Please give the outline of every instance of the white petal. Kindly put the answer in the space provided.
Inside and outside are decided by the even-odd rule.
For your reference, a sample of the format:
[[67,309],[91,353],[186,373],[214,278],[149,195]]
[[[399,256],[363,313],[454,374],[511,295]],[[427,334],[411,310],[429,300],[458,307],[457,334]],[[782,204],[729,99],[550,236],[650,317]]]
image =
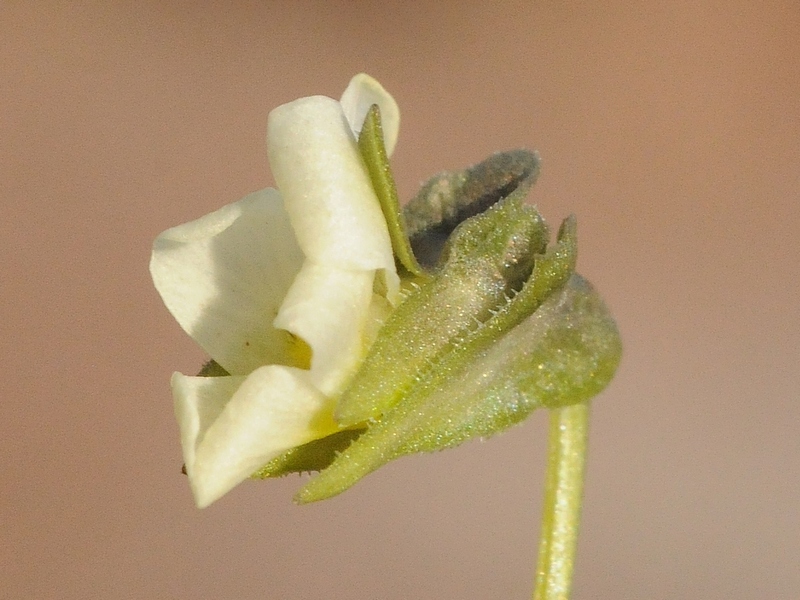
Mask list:
[[374,104],[379,105],[385,146],[388,156],[392,154],[398,138],[400,121],[399,107],[394,99],[377,80],[364,73],[360,73],[352,78],[340,101],[348,121],[357,139],[369,108]]
[[171,384],[173,393],[176,418],[179,425],[183,455],[186,468],[190,481],[194,479],[194,467],[197,448],[202,441],[207,431],[217,419],[234,394],[246,379],[245,377],[188,377],[177,372],[173,374]]
[[272,363],[288,363],[285,335],[271,326],[283,299],[302,263],[303,257],[293,233],[279,194],[274,189],[257,192],[200,219],[165,231],[154,242],[150,268],[155,285],[166,305],[183,328],[218,362],[230,373],[243,375],[262,365]]
[[283,197],[299,243],[306,257],[319,264],[326,264],[349,270],[386,270],[390,295],[395,293],[397,278],[388,230],[370,179],[341,106],[337,101],[326,97],[316,96],[297,100],[274,109],[269,115],[267,142],[271,169]]
[[384,297],[378,294],[373,293],[364,331],[364,338],[366,341],[367,350],[375,340],[381,327],[393,310],[392,304]]
[[348,271],[306,261],[289,291],[273,325],[291,332],[306,341],[312,349],[311,380],[324,394],[332,395],[338,392],[346,379],[355,371],[366,350],[365,329],[369,315],[373,294],[374,271]]
[[334,404],[307,381],[308,372],[293,368],[273,365],[257,369],[246,378],[220,377],[187,377],[177,373],[172,377],[175,408],[181,430],[187,471],[197,506],[202,508],[212,503],[248,477],[270,460],[286,450],[330,434],[339,430],[331,415]]

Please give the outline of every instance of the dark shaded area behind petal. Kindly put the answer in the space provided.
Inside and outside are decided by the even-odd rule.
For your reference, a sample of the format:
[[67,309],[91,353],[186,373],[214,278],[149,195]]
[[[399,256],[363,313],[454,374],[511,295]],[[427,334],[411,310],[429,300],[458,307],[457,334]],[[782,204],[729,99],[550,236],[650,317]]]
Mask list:
[[499,201],[517,191],[526,193],[538,176],[540,161],[538,154],[525,150],[514,150],[495,154],[480,163],[460,171],[443,172],[430,179],[403,210],[411,245],[417,260],[426,268],[436,267],[446,242],[453,230],[465,220],[485,211]]

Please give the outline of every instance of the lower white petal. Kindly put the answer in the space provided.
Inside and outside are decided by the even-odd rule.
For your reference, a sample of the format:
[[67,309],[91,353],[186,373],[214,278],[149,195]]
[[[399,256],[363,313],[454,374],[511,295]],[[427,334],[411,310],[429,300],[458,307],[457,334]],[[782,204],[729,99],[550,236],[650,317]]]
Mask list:
[[187,333],[230,373],[244,375],[261,365],[275,363],[289,364],[284,333],[274,330],[270,324],[276,315],[283,299],[302,263],[303,257],[294,235],[280,196],[276,190],[266,189],[249,195],[237,202],[196,220],[165,231],[155,240],[150,266],[154,282],[167,307]]
[[373,297],[374,271],[349,271],[306,261],[291,287],[273,324],[277,328],[285,329],[305,340],[312,349],[312,355],[310,376],[313,384],[324,393],[332,395],[339,391],[344,382],[356,369],[366,350],[365,330]]
[[171,384],[174,401],[174,409],[179,427],[184,461],[190,481],[194,481],[194,468],[197,448],[204,438],[207,431],[217,419],[234,394],[246,379],[245,377],[191,377],[175,372],[172,377]]
[[308,372],[295,368],[272,365],[257,369],[247,377],[189,377],[176,373],[172,381],[176,415],[179,422],[187,470],[196,503],[201,508],[209,505],[248,477],[267,462],[284,451],[339,430],[332,416],[333,403],[308,381]]

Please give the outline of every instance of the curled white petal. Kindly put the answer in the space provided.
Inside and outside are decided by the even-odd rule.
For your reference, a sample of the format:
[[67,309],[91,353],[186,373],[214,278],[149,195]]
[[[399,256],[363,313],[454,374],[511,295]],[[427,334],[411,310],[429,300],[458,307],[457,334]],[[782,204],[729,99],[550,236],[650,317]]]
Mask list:
[[187,472],[196,503],[201,508],[207,506],[229,491],[274,457],[291,448],[330,434],[339,429],[332,417],[332,402],[308,381],[308,372],[289,367],[272,365],[259,368],[247,377],[190,377],[175,373],[172,382],[176,416],[179,423]]
[[244,375],[266,363],[288,363],[284,334],[270,326],[303,260],[278,192],[267,188],[199,219],[165,231],[154,242],[150,268],[155,285],[167,307],[182,327],[218,362],[230,373]]
[[194,478],[194,470],[196,451],[208,430],[217,419],[234,394],[245,380],[245,377],[190,377],[174,372],[171,382],[176,416],[179,425],[184,462],[191,482]]
[[360,73],[353,77],[343,94],[340,101],[346,117],[356,137],[360,132],[367,113],[373,104],[378,104],[380,111],[385,147],[389,157],[393,153],[399,134],[400,116],[399,107],[394,99],[377,80],[364,73]]
[[399,285],[386,222],[351,130],[338,101],[322,96],[315,96],[297,100],[274,109],[269,115],[267,142],[271,169],[282,195],[300,246],[307,258],[319,264],[326,264],[348,270],[385,270],[390,295],[395,295]]
[[305,340],[312,349],[310,380],[324,393],[333,394],[339,391],[343,383],[356,369],[365,352],[365,330],[372,300],[374,271],[349,271],[306,261],[289,291],[273,324],[277,328],[285,329]]

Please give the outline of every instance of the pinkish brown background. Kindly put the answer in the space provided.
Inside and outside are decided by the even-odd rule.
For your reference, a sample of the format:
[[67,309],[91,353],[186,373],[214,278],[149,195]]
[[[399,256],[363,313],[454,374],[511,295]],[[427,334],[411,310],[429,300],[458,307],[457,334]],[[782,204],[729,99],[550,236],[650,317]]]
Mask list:
[[800,6],[795,0],[755,2],[102,2],[7,2],[0,3],[0,355],[4,375],[0,381],[0,591],[2,598],[459,599],[527,598],[531,588],[544,458],[545,414],[491,441],[395,462],[331,501],[301,508],[290,503],[300,479],[245,484],[207,510],[195,510],[183,475],[168,383],[172,371],[194,372],[205,357],[173,321],[152,287],[147,270],[151,241],[159,232],[271,184],[263,138],[269,109],[299,96],[321,93],[337,97],[354,73],[365,70],[383,82],[400,103],[404,122],[394,165],[403,198],[435,171],[472,164],[495,150],[526,146],[540,150],[545,169],[531,197],[552,224],[574,211],[580,222],[580,270],[597,285],[617,316],[626,348],[617,379],[595,403],[585,516],[578,560],[574,599],[795,599],[800,597],[800,132]]

